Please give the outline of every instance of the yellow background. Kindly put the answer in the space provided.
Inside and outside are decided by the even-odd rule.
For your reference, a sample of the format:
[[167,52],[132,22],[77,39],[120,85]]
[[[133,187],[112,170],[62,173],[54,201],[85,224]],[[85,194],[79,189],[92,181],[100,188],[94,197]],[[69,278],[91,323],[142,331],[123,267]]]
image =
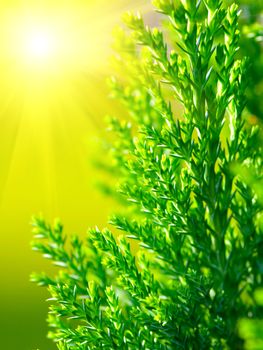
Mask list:
[[[0,71],[1,75],[0,94],[0,255],[1,276],[0,297],[0,348],[4,350],[30,350],[34,349],[49,350],[56,348],[46,338],[47,331],[45,321],[47,312],[46,291],[29,282],[29,276],[32,271],[46,270],[49,265],[39,256],[31,251],[30,242],[32,238],[30,223],[32,215],[42,213],[47,220],[51,221],[56,217],[61,218],[66,232],[84,235],[88,227],[106,225],[108,214],[112,211],[113,201],[106,199],[93,187],[98,175],[89,161],[93,151],[93,138],[102,136],[104,114],[114,114],[118,108],[109,100],[105,79],[111,73],[108,63],[110,54],[111,32],[125,10],[143,8],[148,1],[111,0],[85,1],[72,0],[68,1],[30,1],[6,0],[0,4]],[[37,29],[38,25],[46,26],[57,35],[61,44],[52,60],[37,62],[23,50],[23,37],[26,28]]]

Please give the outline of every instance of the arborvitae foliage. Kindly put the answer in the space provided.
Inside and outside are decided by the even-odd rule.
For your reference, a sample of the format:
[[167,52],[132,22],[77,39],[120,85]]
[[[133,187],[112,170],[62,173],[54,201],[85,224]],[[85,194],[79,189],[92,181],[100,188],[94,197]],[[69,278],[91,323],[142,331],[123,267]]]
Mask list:
[[[74,236],[65,247],[66,238],[58,221],[52,228],[41,219],[34,219],[34,232],[37,238],[32,247],[61,268],[54,278],[33,274],[32,279],[42,285],[48,286],[52,301],[48,321],[51,328],[50,335],[57,343],[59,349],[243,349],[243,343],[238,331],[238,321],[242,318],[256,319],[262,310],[254,298],[254,292],[262,285],[263,239],[261,215],[262,203],[242,174],[237,174],[236,169],[246,174],[253,168],[253,179],[260,181],[262,174],[262,159],[257,126],[247,123],[242,115],[245,107],[246,62],[235,58],[239,43],[238,10],[237,5],[225,6],[218,0],[185,1],[155,0],[154,4],[164,24],[163,30],[146,26],[140,15],[126,14],[125,19],[128,30],[118,30],[116,62],[121,63],[121,79],[111,79],[113,95],[124,103],[129,113],[128,122],[111,118],[111,128],[119,135],[111,149],[115,167],[119,172],[119,191],[128,204],[126,214],[112,216],[111,223],[127,237],[117,238],[108,230],[90,229],[85,242]],[[139,246],[131,250],[129,240],[138,240]]]
[[247,90],[247,107],[253,114],[255,116],[263,121],[263,101],[262,97],[263,93],[263,24],[262,16],[263,14],[263,0],[239,0],[242,9],[241,22],[241,39],[240,44],[241,52],[250,58],[251,63],[248,71],[249,77],[249,84]]

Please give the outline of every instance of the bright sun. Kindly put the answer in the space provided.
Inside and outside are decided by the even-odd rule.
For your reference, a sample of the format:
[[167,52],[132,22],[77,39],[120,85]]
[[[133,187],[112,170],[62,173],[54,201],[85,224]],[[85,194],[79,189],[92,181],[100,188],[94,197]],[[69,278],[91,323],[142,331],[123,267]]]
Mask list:
[[49,58],[55,51],[55,46],[54,39],[50,34],[50,33],[43,31],[37,31],[35,32],[29,33],[27,37],[25,39],[25,53],[33,58],[42,60],[43,59]]
[[[26,75],[26,81],[33,74],[40,73],[47,74],[59,73],[64,75],[71,71],[79,71],[84,70],[86,66],[97,62],[97,58],[105,56],[105,39],[101,31],[100,26],[96,25],[95,19],[90,18],[89,12],[85,11],[82,8],[74,7],[60,12],[55,9],[46,12],[34,11],[26,13],[22,13],[10,14],[6,19],[5,28],[6,47],[5,52],[10,55],[9,62],[15,63],[15,67]],[[103,53],[97,51],[103,51]]]
[[9,1],[22,4],[14,7],[6,6],[5,11],[0,11],[0,69],[3,65],[1,61],[5,60],[5,64],[17,77],[21,72],[24,76],[26,84],[31,78],[38,78],[41,74],[45,79],[53,75],[62,77],[66,79],[68,75],[88,71],[94,72],[99,67],[106,67],[107,58],[111,51],[110,46],[112,39],[111,34],[112,29],[119,20],[123,9],[119,10],[119,5],[123,0],[113,1],[114,5],[104,0],[92,1],[94,0],[60,1],[49,0],[45,1],[28,1],[29,5],[23,5],[21,1],[14,0]]
[[58,69],[59,61],[63,61],[63,56],[65,56],[65,48],[61,44],[65,39],[54,26],[40,23],[32,23],[25,28],[25,26],[20,34],[19,43],[16,48],[17,52],[17,57],[20,57],[21,61],[28,72],[33,69],[42,70],[51,69],[56,66]]

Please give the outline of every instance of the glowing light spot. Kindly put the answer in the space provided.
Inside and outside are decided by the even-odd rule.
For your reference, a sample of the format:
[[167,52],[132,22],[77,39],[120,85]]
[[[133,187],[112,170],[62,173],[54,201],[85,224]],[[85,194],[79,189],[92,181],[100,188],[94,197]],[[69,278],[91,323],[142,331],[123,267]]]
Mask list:
[[26,50],[27,54],[33,57],[38,58],[40,59],[49,57],[54,52],[55,46],[54,48],[54,43],[52,38],[48,33],[36,32],[38,33],[33,33],[28,35],[28,38],[26,38]]

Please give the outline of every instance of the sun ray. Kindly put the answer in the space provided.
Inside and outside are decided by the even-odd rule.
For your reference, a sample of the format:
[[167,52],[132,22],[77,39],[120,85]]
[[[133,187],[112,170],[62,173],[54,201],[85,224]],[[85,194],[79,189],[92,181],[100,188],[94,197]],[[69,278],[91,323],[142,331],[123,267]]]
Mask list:
[[[127,10],[141,7],[144,11],[146,0],[109,0],[47,0],[43,1],[27,0],[4,0],[0,6],[0,71],[1,75],[0,94],[0,226],[1,265],[6,265],[7,260],[24,261],[18,266],[12,263],[4,273],[5,284],[1,290],[2,295],[9,295],[14,283],[10,276],[17,276],[15,283],[26,287],[25,295],[30,295],[32,290],[27,283],[34,261],[28,250],[28,245],[31,238],[29,224],[32,215],[41,212],[49,219],[59,216],[71,231],[85,232],[87,227],[98,223],[106,224],[107,215],[112,202],[97,200],[101,196],[95,192],[91,181],[96,175],[87,162],[86,139],[101,131],[103,115],[116,112],[117,107],[107,100],[107,90],[104,81],[106,76],[111,74],[108,70],[108,58],[111,53],[111,36],[114,26],[120,22],[121,14]],[[10,311],[13,306],[13,300],[2,297]],[[21,317],[17,317],[17,327],[22,329],[24,318],[21,312]],[[32,300],[22,300],[22,304],[29,309]],[[28,346],[28,339],[22,344],[17,344],[16,349]],[[10,344],[2,338],[1,345],[6,349]],[[5,325],[1,325],[1,329],[6,330]]]
[[[74,122],[78,124],[76,118],[85,118],[87,134],[91,128],[99,128],[101,124],[100,120],[107,111],[106,93],[103,81],[106,68],[110,52],[112,28],[120,21],[121,14],[126,10],[131,8],[128,1],[117,1],[107,2],[103,0],[97,1],[53,2],[30,2],[21,4],[17,1],[12,1],[13,6],[2,6],[0,26],[0,43],[2,54],[0,58],[0,68],[2,75],[2,83],[0,87],[0,93],[5,96],[0,105],[0,111],[7,124],[13,125],[13,140],[19,139],[8,144],[14,149],[9,151],[9,159],[1,178],[0,190],[3,197],[4,186],[7,186],[5,198],[6,201],[13,182],[5,180],[12,172],[13,158],[22,157],[23,162],[30,162],[30,147],[22,154],[14,148],[21,148],[21,143],[33,142],[30,133],[36,134],[41,130],[42,134],[46,132],[47,137],[37,137],[34,153],[37,149],[42,160],[43,174],[53,173],[48,168],[53,166],[51,149],[49,159],[43,153],[43,149],[47,151],[51,147],[47,144],[53,141],[45,125],[50,123],[52,131],[57,116],[61,114],[61,124],[65,122],[65,142],[73,141],[70,135],[71,129],[67,126],[70,116],[74,116]],[[82,75],[80,91],[76,92],[74,85],[77,77]],[[138,7],[138,3],[144,11],[144,4],[148,1],[134,1],[132,7]],[[7,141],[2,137],[2,149],[6,149]],[[20,112],[15,110],[18,105],[22,108]],[[54,133],[60,133],[59,128]],[[101,105],[102,97],[105,102]]]
[[[107,100],[107,90],[104,82],[106,75],[111,74],[108,70],[108,58],[111,54],[112,30],[119,23],[122,12],[135,8],[145,10],[145,4],[149,0],[73,0],[3,0],[0,5],[0,71],[1,75],[0,92],[0,238],[0,264],[6,267],[2,274],[1,299],[5,303],[0,308],[16,315],[11,330],[6,323],[0,325],[4,335],[1,340],[1,347],[6,348],[11,346],[7,334],[13,334],[13,328],[20,329],[21,334],[29,334],[27,339],[19,338],[19,344],[15,344],[14,348],[36,348],[36,344],[31,343],[31,335],[26,331],[25,314],[31,315],[30,307],[34,304],[33,292],[27,278],[36,263],[35,258],[29,252],[29,242],[31,238],[29,223],[32,215],[42,212],[49,221],[60,216],[68,230],[75,232],[85,232],[87,227],[97,224],[105,225],[112,202],[101,198],[93,188],[92,182],[96,175],[88,164],[86,142],[89,137],[101,131],[103,115],[116,112],[117,107]],[[20,301],[24,311],[17,313],[17,305],[11,292],[16,290],[19,285]],[[37,345],[47,348],[44,340]],[[28,329],[35,325],[28,319]],[[9,316],[4,314],[3,320]]]

